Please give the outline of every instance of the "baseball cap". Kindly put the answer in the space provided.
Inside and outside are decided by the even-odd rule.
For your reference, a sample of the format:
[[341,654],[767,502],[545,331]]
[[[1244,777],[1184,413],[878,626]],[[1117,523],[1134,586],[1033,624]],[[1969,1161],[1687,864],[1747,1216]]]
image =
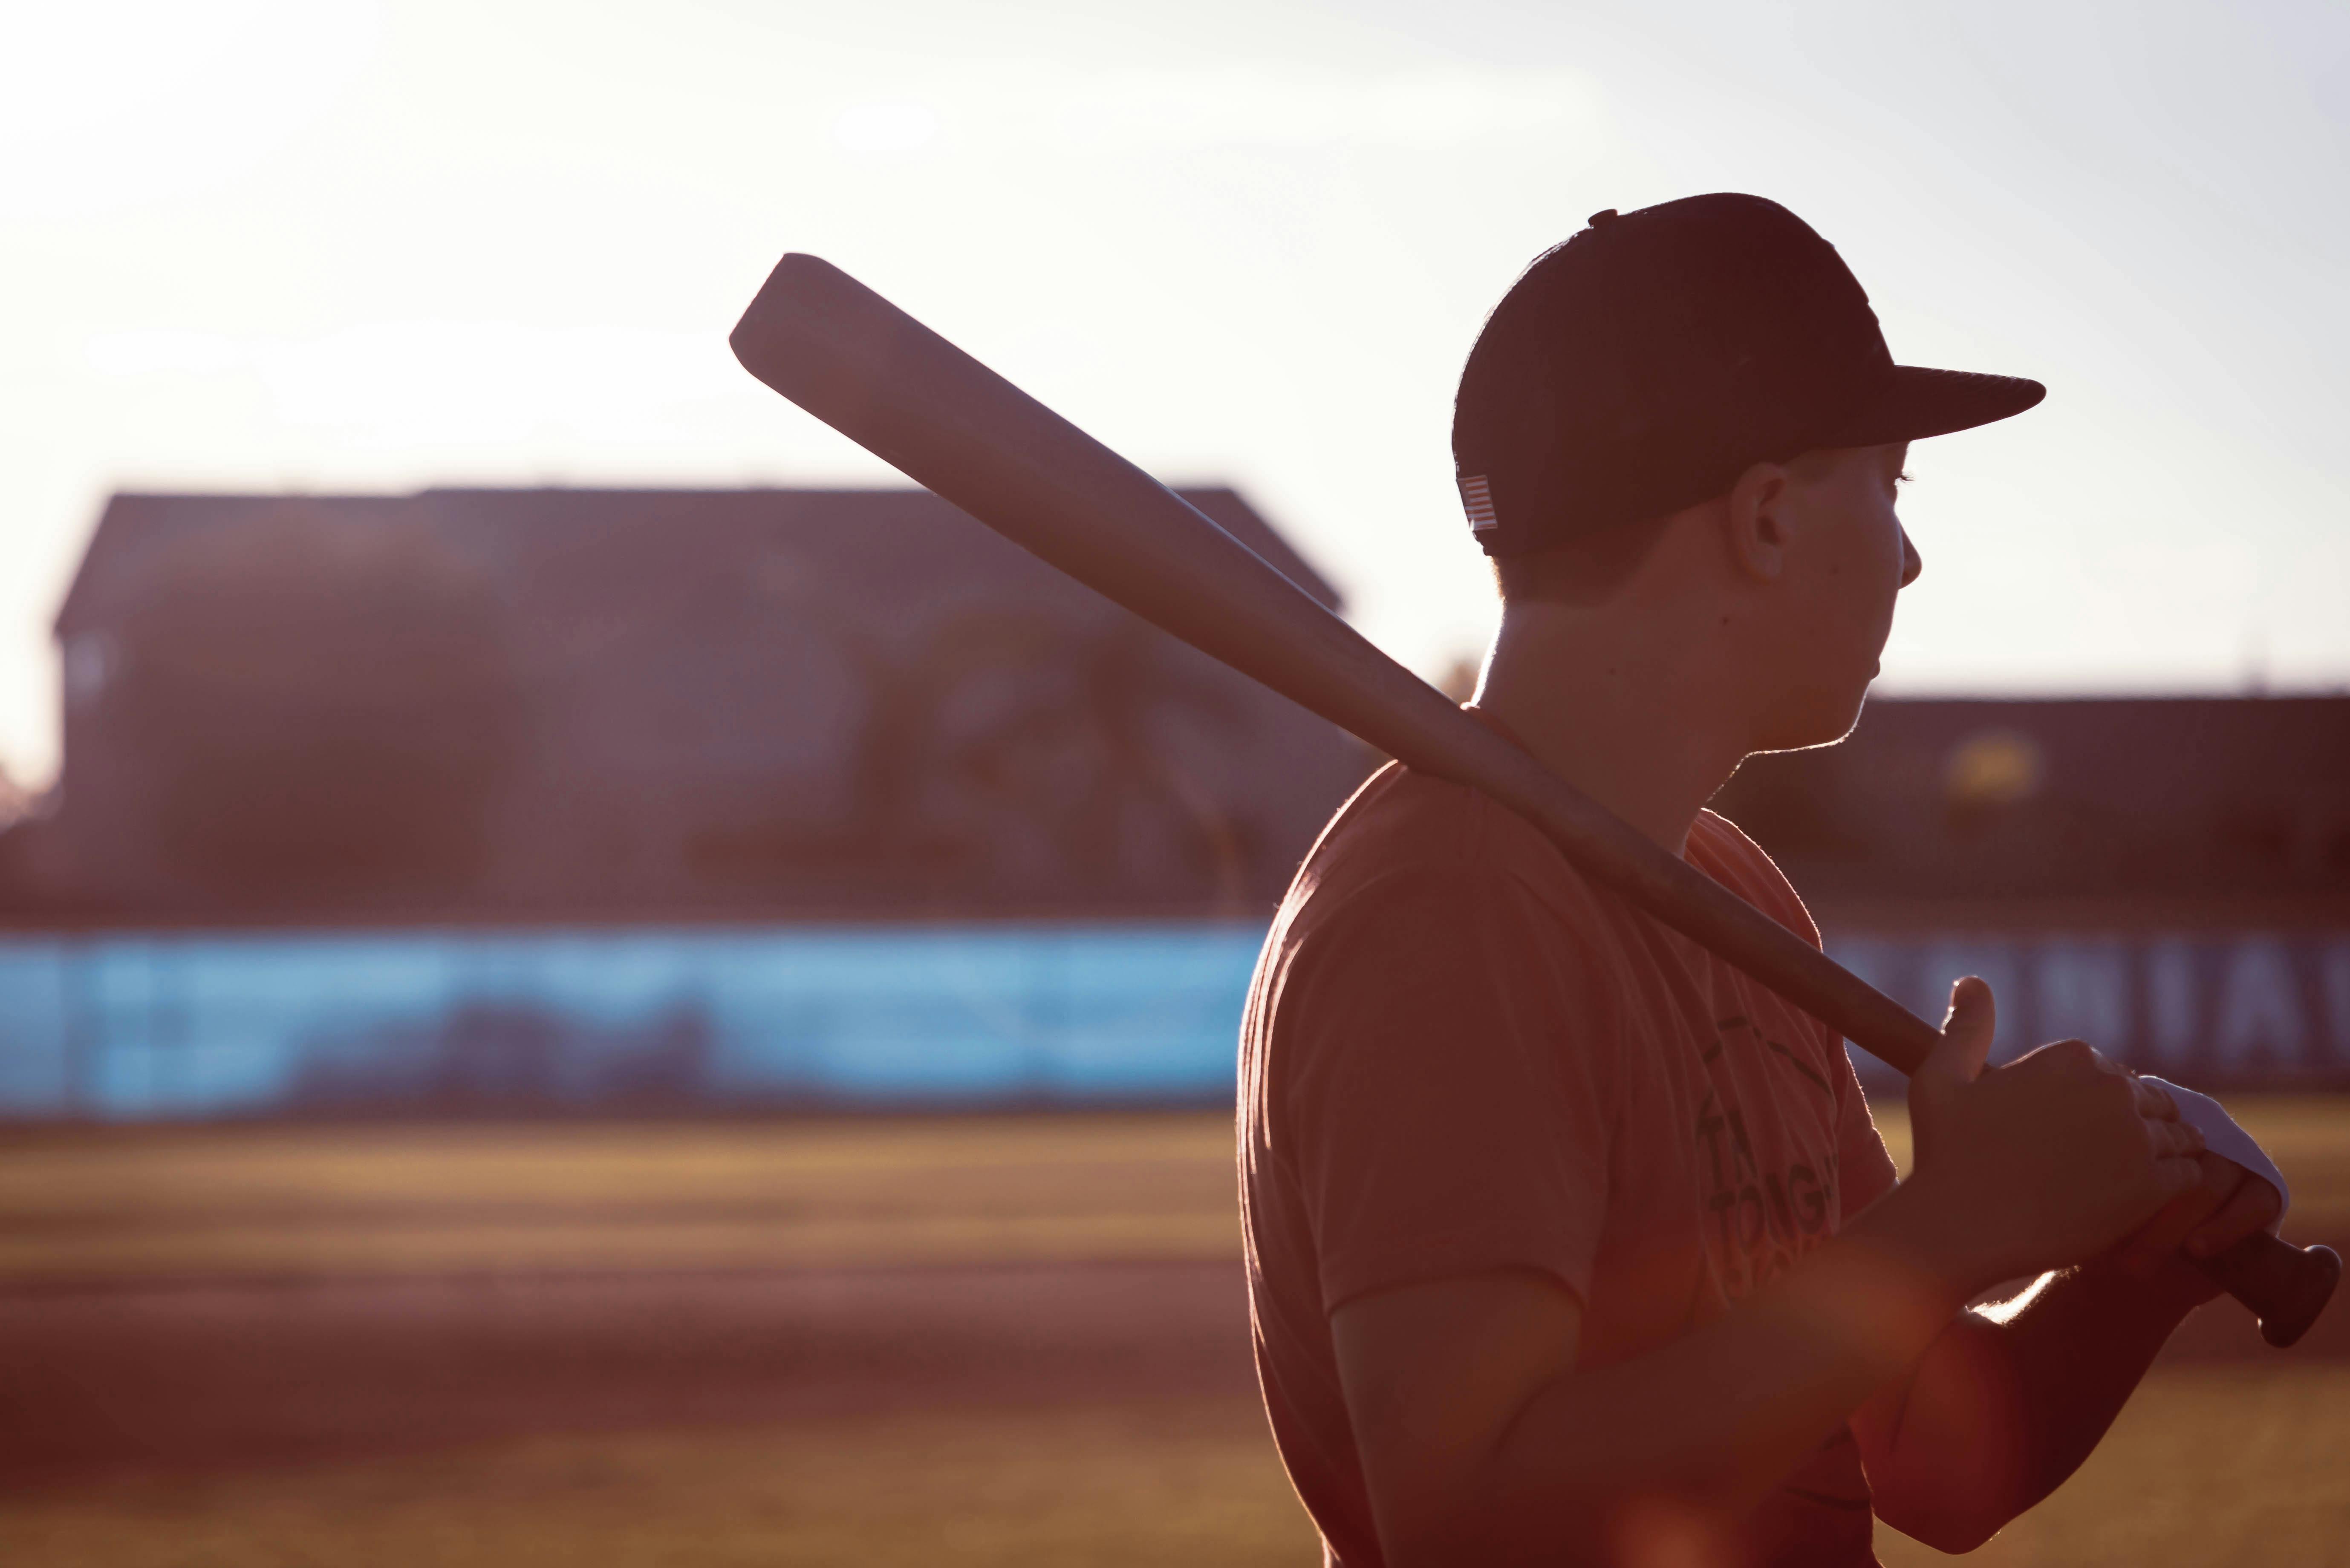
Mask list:
[[1753,195],[1714,192],[1622,213],[1608,210],[1530,265],[1491,314],[1468,358],[1456,401],[1452,438],[1457,478],[1474,535],[1489,556],[1515,555],[1697,504],[1725,493],[1752,462],[1787,460],[1808,450],[1917,440],[2002,420],[2039,403],[2046,389],[2028,379],[1895,365],[1865,292],[1832,245],[1783,206]]

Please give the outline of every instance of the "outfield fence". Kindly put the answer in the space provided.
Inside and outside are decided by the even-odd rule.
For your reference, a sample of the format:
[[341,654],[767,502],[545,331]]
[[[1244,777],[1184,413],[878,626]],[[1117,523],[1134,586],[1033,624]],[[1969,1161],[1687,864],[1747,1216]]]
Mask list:
[[[125,1120],[254,1116],[828,1106],[892,1107],[1220,1101],[1232,1094],[1236,1027],[1263,929],[1246,924],[258,932],[99,932],[0,938],[0,1118]],[[2172,932],[1833,932],[1836,957],[1917,1011],[1935,1017],[1958,974],[1983,974],[2001,998],[2000,1054],[2075,1034],[2140,1067],[2205,1086],[2350,1087],[2350,930]]]
[[923,928],[105,935],[0,940],[0,1116],[135,1119],[413,1108],[451,1110],[812,1103],[888,1106],[1176,1100],[1230,1093],[1234,1027],[1263,930],[1223,924],[1087,928]]
[[[1953,981],[1973,973],[1990,981],[1999,1005],[1994,1060],[2005,1059],[2044,1041],[2082,1038],[2137,1069],[2201,1087],[2350,1087],[2350,929],[2270,929],[1999,931],[1986,929],[1902,932],[1830,931],[1828,948],[1847,967],[1929,1020],[1942,1017]],[[1892,1073],[1862,1058],[1863,1080],[1892,1081]]]

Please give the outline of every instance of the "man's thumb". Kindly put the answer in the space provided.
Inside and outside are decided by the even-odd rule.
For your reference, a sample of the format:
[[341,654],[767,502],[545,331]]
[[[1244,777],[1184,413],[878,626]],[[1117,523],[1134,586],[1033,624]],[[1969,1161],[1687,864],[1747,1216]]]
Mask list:
[[1991,987],[1979,977],[1970,976],[1959,980],[1953,987],[1950,1010],[1942,1026],[1942,1042],[1929,1060],[1928,1070],[1958,1082],[1972,1082],[1984,1068],[1996,1029],[1995,1002]]

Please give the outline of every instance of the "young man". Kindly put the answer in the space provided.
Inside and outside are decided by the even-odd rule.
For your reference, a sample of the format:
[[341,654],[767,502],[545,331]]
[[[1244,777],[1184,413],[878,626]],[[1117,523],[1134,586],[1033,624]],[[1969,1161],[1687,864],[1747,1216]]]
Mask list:
[[[2165,1097],[2072,1042],[1986,1071],[1993,999],[1979,981],[1957,988],[1939,1053],[1910,1085],[1917,1169],[1898,1185],[1838,1039],[1762,987],[1585,879],[1532,827],[1471,791],[1389,766],[1343,807],[1296,877],[1262,957],[1243,1028],[1240,1152],[1256,1354],[1277,1444],[1334,1561],[1353,1568],[1516,1563],[1872,1564],[1872,1514],[1944,1550],[1968,1550],[2062,1481],[2091,1449],[2176,1324],[2213,1292],[2178,1250],[2215,1251],[2272,1220],[2276,1192],[2202,1147]],[[1713,194],[1593,221],[1532,266],[1492,315],[1463,373],[1453,441],[1471,527],[1496,566],[1504,618],[1472,711],[1632,825],[1813,941],[1817,932],[1770,859],[1703,804],[1747,754],[1832,742],[1855,722],[1903,587],[1920,569],[1894,507],[1908,442],[2019,413],[2043,395],[2036,382],[1894,366],[1862,290],[1830,246],[1789,212],[1754,197]],[[2054,1270],[2022,1302],[1986,1313],[1964,1304],[1997,1283]]]

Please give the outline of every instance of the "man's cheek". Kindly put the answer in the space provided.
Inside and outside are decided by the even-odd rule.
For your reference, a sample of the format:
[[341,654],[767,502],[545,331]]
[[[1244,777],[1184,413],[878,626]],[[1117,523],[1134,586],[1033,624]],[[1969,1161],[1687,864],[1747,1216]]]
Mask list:
[[1872,660],[1880,659],[1889,641],[1890,634],[1896,620],[1898,598],[1892,595],[1887,595],[1883,601],[1872,632],[1870,654]]

